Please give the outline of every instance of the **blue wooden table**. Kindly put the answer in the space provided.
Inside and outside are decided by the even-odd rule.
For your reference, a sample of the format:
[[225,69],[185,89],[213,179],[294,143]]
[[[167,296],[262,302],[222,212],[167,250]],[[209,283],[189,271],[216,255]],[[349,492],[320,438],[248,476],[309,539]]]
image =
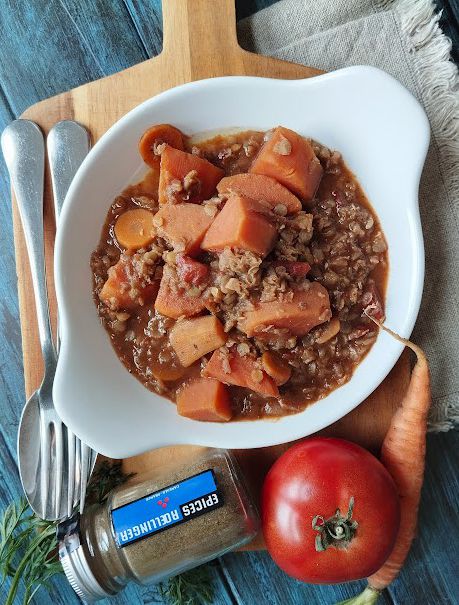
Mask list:
[[[3,0],[0,12],[0,130],[29,106],[41,99],[128,67],[158,53],[161,47],[161,0]],[[421,506],[418,536],[402,574],[384,594],[381,603],[407,605],[455,605],[459,603],[459,517],[458,503],[459,433],[452,432],[428,436],[427,471]],[[9,187],[5,166],[0,161],[0,394],[1,408],[0,433],[0,510],[20,495],[21,489],[16,467],[16,435],[20,411],[24,401],[24,392]],[[216,588],[215,605],[328,605],[358,593],[362,583],[324,587],[305,585],[290,579],[277,568],[266,553],[228,554],[211,566],[211,570]],[[41,591],[33,598],[36,604],[70,605],[79,601],[63,577],[54,580],[51,592]],[[437,2],[444,10],[441,24],[454,41],[453,56],[457,61],[459,36],[458,26],[459,8],[457,0]],[[156,588],[144,589],[131,587],[112,601],[118,605],[163,603]],[[277,0],[237,0],[238,18],[245,17]]]

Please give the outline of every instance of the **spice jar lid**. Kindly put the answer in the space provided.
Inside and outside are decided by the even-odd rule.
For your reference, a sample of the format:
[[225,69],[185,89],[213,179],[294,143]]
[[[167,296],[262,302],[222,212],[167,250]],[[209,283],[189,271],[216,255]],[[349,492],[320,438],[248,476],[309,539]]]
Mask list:
[[69,555],[62,556],[60,560],[67,579],[75,592],[85,603],[92,603],[103,598],[111,596],[111,593],[105,591],[98,583],[91,571],[87,562],[82,546],[80,546]]
[[79,538],[79,518],[72,518],[59,526],[57,534],[59,542],[59,556],[61,564],[68,581],[78,596],[86,603],[91,603],[107,597],[112,596],[112,592],[107,592],[98,582],[92,572],[85,552]]

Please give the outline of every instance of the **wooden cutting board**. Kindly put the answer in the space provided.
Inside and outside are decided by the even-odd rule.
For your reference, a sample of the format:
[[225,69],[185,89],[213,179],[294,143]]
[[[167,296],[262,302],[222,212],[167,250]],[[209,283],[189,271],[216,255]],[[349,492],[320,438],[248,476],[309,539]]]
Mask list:
[[[243,75],[271,77],[289,79],[312,77],[320,73],[317,69],[256,55],[241,49],[237,42],[234,0],[168,0],[163,2],[164,38],[162,54],[119,73],[85,85],[43,101],[29,108],[22,117],[35,120],[46,134],[56,122],[63,119],[76,119],[90,131],[93,143],[119,118],[143,101],[167,89],[187,82],[216,76]],[[407,355],[403,355],[382,385],[354,411],[322,432],[353,440],[375,451],[379,448],[391,417],[409,380],[409,361]],[[14,229],[26,393],[27,397],[38,387],[42,378],[42,363],[27,254],[19,217],[15,203],[13,203]],[[272,463],[288,446],[277,446],[256,450],[243,450],[236,452],[248,480],[249,487],[257,499],[264,475]],[[56,307],[53,278],[53,252],[55,228],[50,180],[47,174],[45,189],[45,218],[46,257],[50,294],[51,316],[55,325]],[[137,471],[161,464],[161,460],[172,456],[182,458],[190,454],[189,445],[153,451],[125,461],[126,469]],[[259,547],[263,544],[260,538],[252,547]]]

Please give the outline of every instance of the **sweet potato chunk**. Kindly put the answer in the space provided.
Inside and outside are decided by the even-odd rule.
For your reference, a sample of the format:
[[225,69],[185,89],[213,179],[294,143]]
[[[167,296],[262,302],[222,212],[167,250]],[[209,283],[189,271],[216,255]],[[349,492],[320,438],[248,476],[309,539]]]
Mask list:
[[317,158],[310,143],[295,132],[286,128],[279,126],[274,131],[271,138],[265,142],[255,159],[249,171],[250,173],[261,174],[274,178],[306,202],[310,201],[314,196],[321,180],[323,172],[320,162]]
[[262,354],[262,366],[264,371],[270,376],[271,376],[277,385],[285,384],[290,378],[291,374],[291,368],[279,356],[271,352],[267,351]]
[[299,290],[295,292],[292,301],[285,301],[261,302],[257,304],[255,310],[247,312],[245,318],[241,323],[241,328],[249,336],[253,336],[258,333],[269,332],[269,326],[287,329],[292,335],[301,336],[305,334],[314,327],[327,321],[331,318],[330,304],[327,290],[317,282],[312,282],[307,290]]
[[217,186],[218,193],[225,193],[229,192],[238,194],[251,199],[268,203],[271,208],[281,205],[285,206],[287,213],[296,213],[302,209],[302,205],[299,199],[285,187],[273,178],[265,175],[252,173],[243,173],[235,175],[224,177]]
[[204,159],[166,145],[161,154],[161,163],[159,189],[159,203],[177,203],[186,201],[197,203],[210,198],[213,194],[217,184],[224,175],[223,171]]
[[228,421],[232,418],[231,401],[227,389],[224,384],[216,380],[209,378],[198,378],[185,385],[177,394],[177,410],[179,414],[195,420],[217,422]]
[[155,309],[162,315],[175,319],[183,316],[190,317],[197,315],[205,309],[205,302],[201,296],[191,296],[190,291],[179,287],[175,281],[169,267],[165,266],[163,270],[163,274],[155,304]]
[[204,237],[201,247],[205,250],[216,251],[229,247],[247,250],[265,256],[272,249],[278,231],[266,215],[266,208],[253,200],[232,193],[224,207],[215,219]]
[[113,310],[133,310],[138,307],[152,302],[155,298],[158,292],[159,284],[159,280],[154,278],[154,266],[151,275],[143,272],[143,264],[141,259],[141,255],[137,254],[131,256],[122,254],[117,263],[108,270],[108,278],[101,290],[99,294],[100,300]]
[[224,345],[227,339],[223,326],[219,320],[213,315],[205,316],[177,322],[171,331],[170,336],[170,342],[181,364],[186,368],[191,365],[198,359],[204,355]]
[[277,386],[272,378],[265,373],[259,366],[254,358],[247,356],[242,356],[237,352],[235,348],[229,349],[223,348],[214,352],[203,372],[204,376],[214,378],[225,383],[247,388],[262,395],[273,397],[279,397],[279,392]]
[[163,205],[156,214],[154,218],[154,222],[157,230],[157,234],[165,239],[173,246],[182,252],[191,256],[199,253],[201,243],[207,231],[213,220],[213,218],[206,213],[204,207],[199,205],[188,203],[176,204],[178,205],[168,204]]

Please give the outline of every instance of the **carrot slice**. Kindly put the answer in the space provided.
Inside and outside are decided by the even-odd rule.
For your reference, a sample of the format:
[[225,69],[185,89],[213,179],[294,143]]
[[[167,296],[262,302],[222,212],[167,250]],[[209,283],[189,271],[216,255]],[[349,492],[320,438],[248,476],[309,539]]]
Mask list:
[[298,212],[302,209],[301,201],[285,187],[272,177],[260,174],[250,173],[242,173],[240,174],[224,177],[217,186],[218,193],[223,193],[232,192],[259,201],[266,202],[272,209],[279,205],[285,206],[285,211],[290,214]]
[[184,146],[183,137],[183,133],[176,128],[168,124],[158,124],[150,128],[144,133],[139,142],[139,151],[145,163],[153,167],[157,166],[160,162],[162,144],[167,144],[177,149],[183,150]]
[[270,139],[266,141],[253,162],[249,172],[269,176],[274,178],[306,202],[311,201],[319,185],[323,172],[320,162],[317,158],[310,143],[294,131],[279,126],[274,131]]
[[267,374],[272,377],[275,382],[279,386],[286,383],[290,379],[291,373],[291,368],[281,360],[279,356],[271,352],[267,351],[262,354],[262,367]]
[[198,203],[209,198],[214,194],[217,184],[224,175],[223,171],[205,159],[167,145],[161,155],[161,164],[159,190],[159,204],[187,202]]
[[232,416],[231,403],[227,389],[224,384],[216,380],[209,378],[198,378],[187,384],[177,393],[177,410],[179,414],[195,420],[202,421],[224,422],[230,420]]
[[116,238],[120,245],[126,249],[135,250],[142,248],[150,244],[153,240],[155,236],[155,229],[153,221],[154,214],[148,210],[141,208],[137,208],[125,212],[118,217],[114,227],[114,231]]
[[272,378],[267,373],[260,369],[254,358],[247,356],[242,356],[233,348],[229,350],[223,348],[215,351],[204,370],[203,375],[207,377],[211,377],[225,383],[248,388],[253,391],[262,395],[273,397],[279,397],[279,392],[277,386]]

